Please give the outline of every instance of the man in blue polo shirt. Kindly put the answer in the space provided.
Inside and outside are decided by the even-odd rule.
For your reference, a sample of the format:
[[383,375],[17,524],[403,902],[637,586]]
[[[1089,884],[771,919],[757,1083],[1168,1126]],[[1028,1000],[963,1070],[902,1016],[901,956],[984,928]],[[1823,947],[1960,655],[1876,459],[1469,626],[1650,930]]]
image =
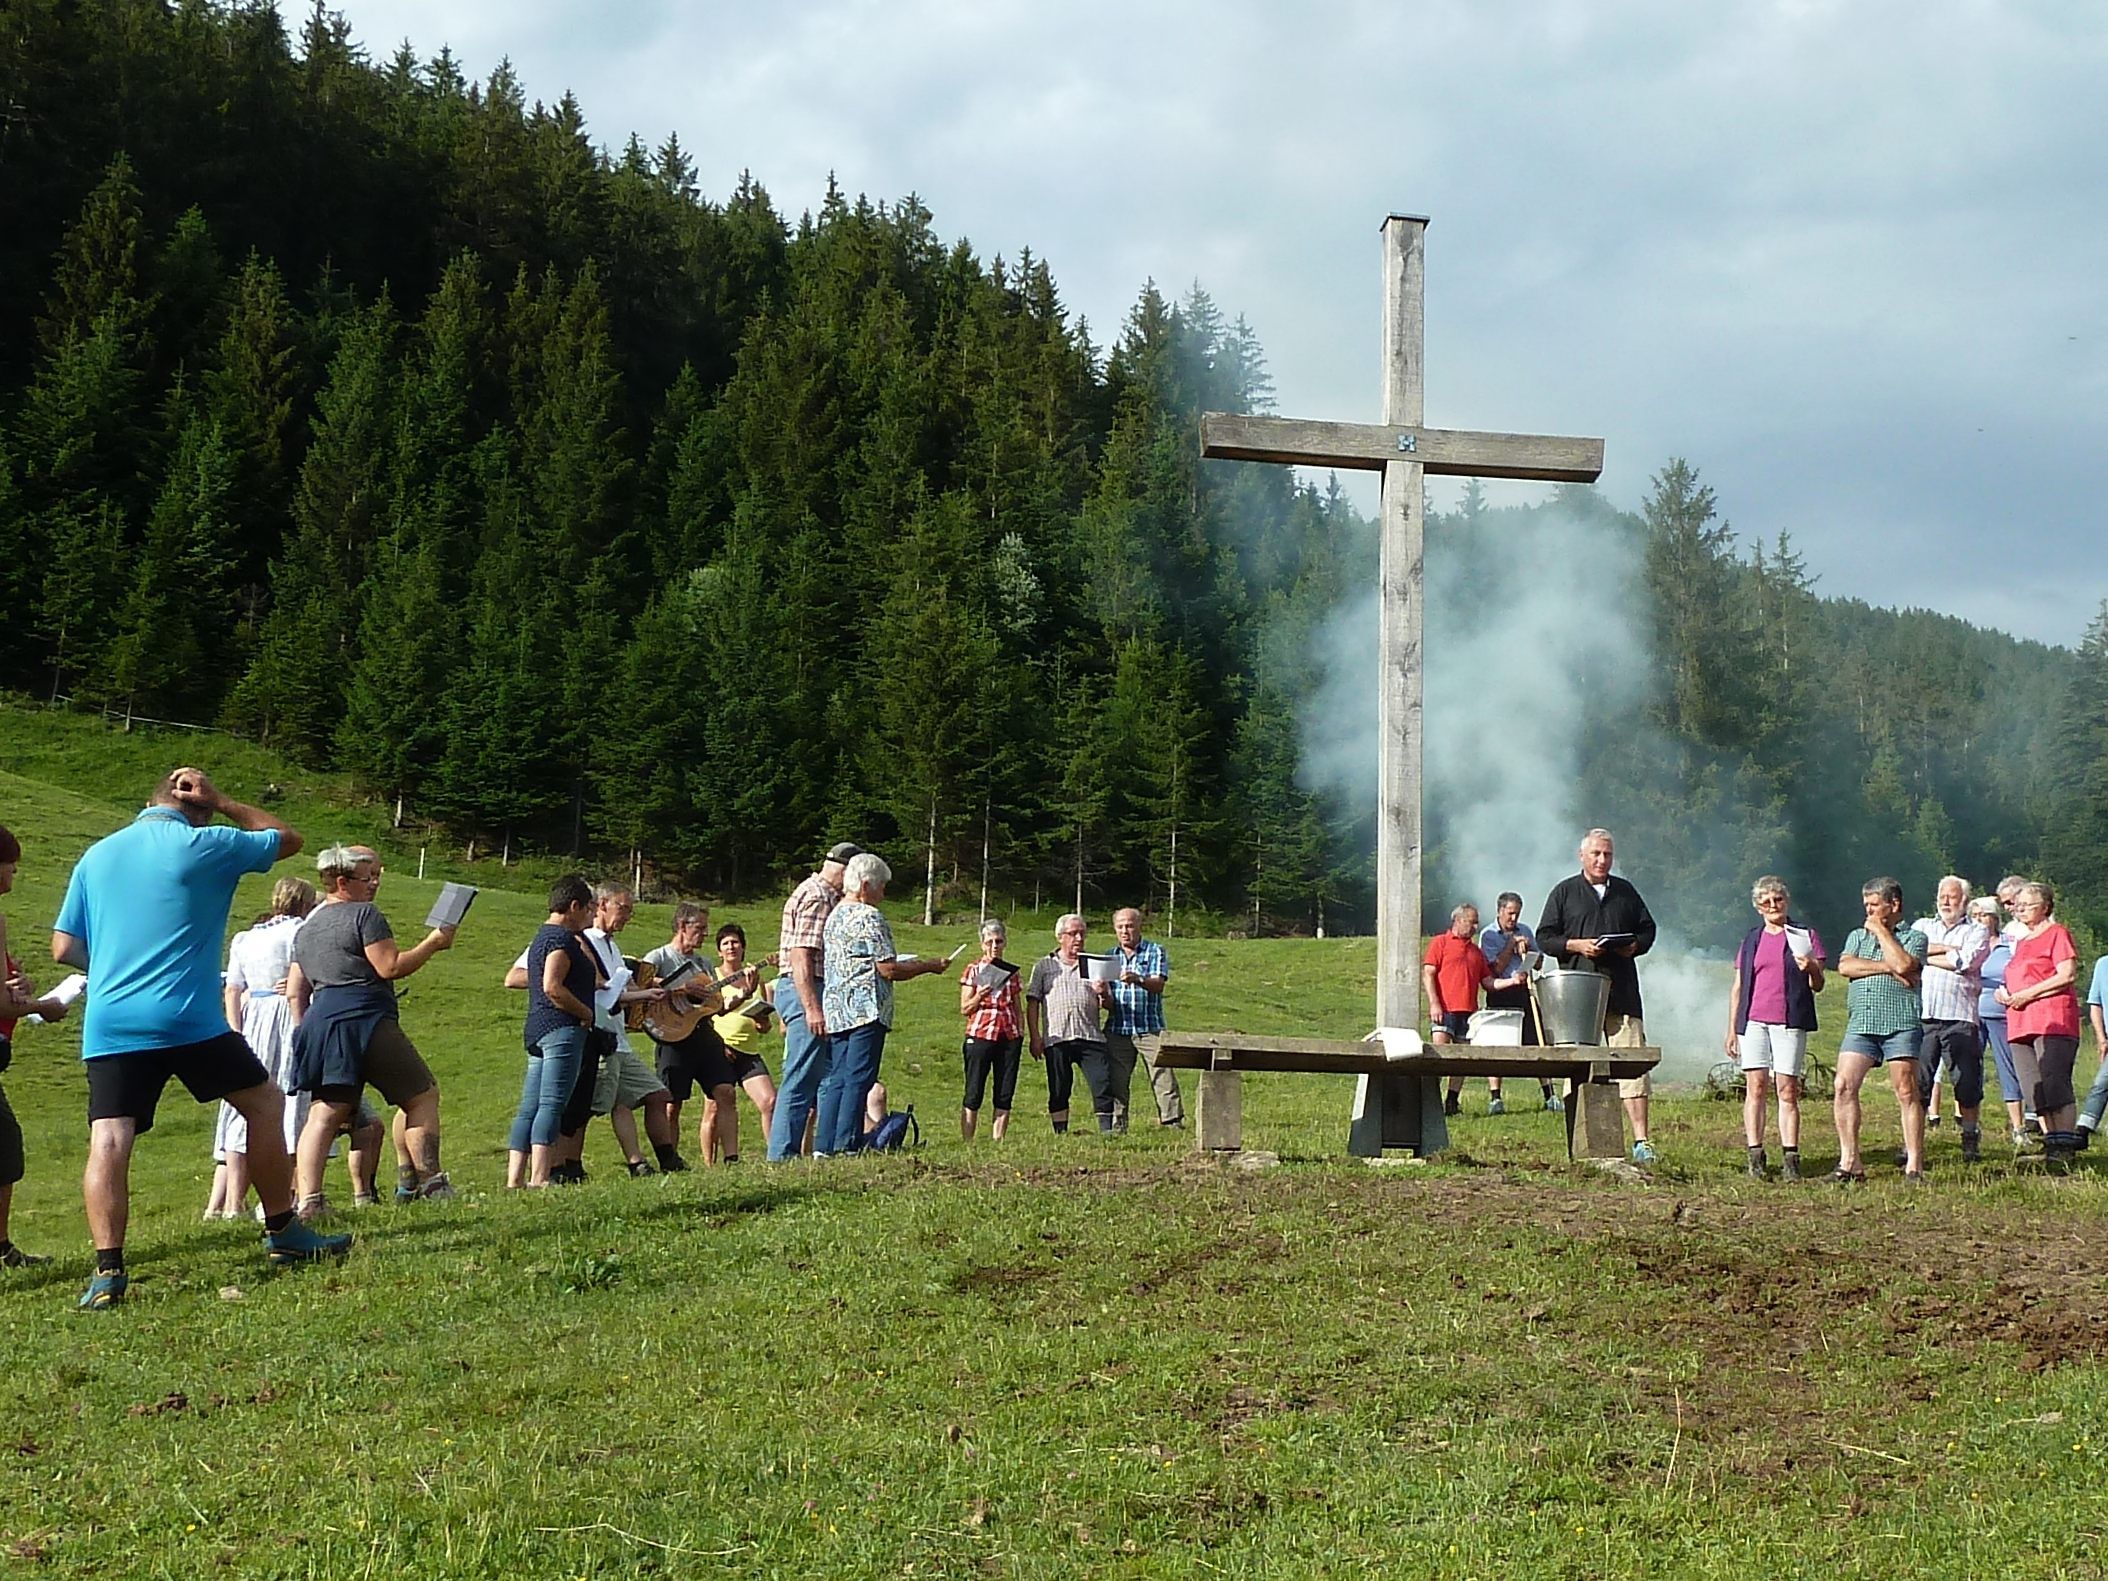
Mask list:
[[[265,1210],[265,1242],[271,1262],[288,1264],[343,1254],[351,1237],[319,1235],[294,1218],[290,1162],[283,1148],[282,1093],[223,1014],[219,962],[229,911],[238,880],[299,852],[302,837],[272,814],[225,797],[202,771],[186,766],[165,777],[133,824],[99,841],[82,856],[71,876],[52,939],[53,957],[87,973],[82,1044],[89,1088],[90,1152],[83,1185],[86,1212],[97,1253],[97,1272],[79,1304],[90,1311],[113,1307],[126,1295],[124,1248],[129,1202],[129,1160],[137,1135],[151,1129],[160,1094],[176,1076],[201,1104],[225,1100],[249,1121],[251,1175]],[[222,815],[235,827],[213,824]]]

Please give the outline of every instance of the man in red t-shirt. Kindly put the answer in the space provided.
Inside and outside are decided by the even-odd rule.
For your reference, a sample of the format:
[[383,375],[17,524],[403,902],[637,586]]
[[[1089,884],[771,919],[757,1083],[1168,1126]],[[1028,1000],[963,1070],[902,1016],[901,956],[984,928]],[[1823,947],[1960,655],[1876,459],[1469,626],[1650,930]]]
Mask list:
[[[1467,1042],[1471,1015],[1479,1007],[1481,987],[1493,976],[1477,940],[1479,912],[1468,903],[1453,908],[1449,930],[1431,940],[1424,957],[1422,975],[1433,1041],[1437,1045]],[[1459,1114],[1462,1079],[1453,1078],[1444,1102],[1444,1114]]]

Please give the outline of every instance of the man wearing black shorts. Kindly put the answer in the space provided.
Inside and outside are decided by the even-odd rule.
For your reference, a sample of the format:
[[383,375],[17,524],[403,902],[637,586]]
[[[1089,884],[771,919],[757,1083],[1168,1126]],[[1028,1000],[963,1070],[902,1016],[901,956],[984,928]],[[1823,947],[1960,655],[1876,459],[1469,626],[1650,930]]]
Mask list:
[[681,1110],[695,1088],[700,1087],[712,1106],[698,1132],[699,1151],[705,1164],[737,1160],[736,1137],[728,1150],[711,1132],[711,1122],[731,1118],[735,1125],[737,1074],[730,1055],[712,1023],[712,1016],[722,1009],[721,995],[714,986],[711,965],[698,953],[710,927],[707,909],[691,901],[676,905],[672,940],[645,955],[662,984],[679,974],[666,1006],[671,1011],[684,1011],[699,1006],[703,1010],[693,1031],[676,1043],[654,1041],[656,1073],[671,1097],[672,1121],[676,1138]]
[[83,1189],[98,1271],[79,1302],[85,1310],[103,1310],[122,1302],[128,1288],[123,1255],[129,1206],[129,1161],[136,1137],[152,1128],[160,1095],[173,1076],[202,1104],[225,1100],[249,1122],[251,1175],[265,1210],[265,1243],[272,1263],[293,1263],[340,1256],[350,1247],[349,1235],[321,1235],[294,1219],[290,1161],[283,1146],[282,1094],[241,1036],[226,1027],[218,965],[231,901],[240,878],[299,852],[302,837],[276,817],[223,795],[202,771],[185,767],[166,776],[134,823],[90,847],[72,873],[52,938],[53,957],[88,974],[82,1043],[89,1088],[90,1148]]

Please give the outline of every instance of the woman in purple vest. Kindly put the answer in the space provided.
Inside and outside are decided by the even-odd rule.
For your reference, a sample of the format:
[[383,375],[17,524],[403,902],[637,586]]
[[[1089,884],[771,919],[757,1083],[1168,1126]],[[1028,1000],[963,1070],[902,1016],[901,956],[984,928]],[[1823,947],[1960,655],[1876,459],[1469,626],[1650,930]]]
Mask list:
[[1752,902],[1761,920],[1744,938],[1738,951],[1730,999],[1726,1052],[1737,1059],[1745,1077],[1744,1120],[1750,1178],[1768,1178],[1764,1138],[1769,1090],[1776,1083],[1782,1151],[1781,1179],[1799,1180],[1799,1102],[1809,1034],[1816,1029],[1815,995],[1823,987],[1826,952],[1818,933],[1789,919],[1789,889],[1780,877],[1765,874],[1753,885]]

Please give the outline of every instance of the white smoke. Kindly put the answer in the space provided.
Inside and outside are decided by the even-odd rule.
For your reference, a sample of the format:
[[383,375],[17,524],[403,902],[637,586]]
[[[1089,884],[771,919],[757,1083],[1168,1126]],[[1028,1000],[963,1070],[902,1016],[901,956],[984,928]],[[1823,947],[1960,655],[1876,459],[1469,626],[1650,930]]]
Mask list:
[[[1549,510],[1493,513],[1461,529],[1439,526],[1430,532],[1427,558],[1423,753],[1425,838],[1434,844],[1424,915],[1431,925],[1467,899],[1490,921],[1498,893],[1513,889],[1524,896],[1524,918],[1534,925],[1551,885],[1577,870],[1580,835],[1607,818],[1577,797],[1587,731],[1606,714],[1629,719],[1652,683],[1640,542],[1617,523]],[[1304,716],[1302,773],[1306,784],[1353,805],[1373,805],[1377,792],[1377,595],[1373,587],[1345,601],[1313,635],[1311,656],[1324,678]],[[1726,985],[1724,966],[1665,935],[1640,965],[1649,1041],[1662,1047],[1665,1078],[1696,1080],[1719,1055]],[[1648,894],[1646,852],[1620,842],[1618,869]],[[1476,542],[1445,541],[1461,530]]]

